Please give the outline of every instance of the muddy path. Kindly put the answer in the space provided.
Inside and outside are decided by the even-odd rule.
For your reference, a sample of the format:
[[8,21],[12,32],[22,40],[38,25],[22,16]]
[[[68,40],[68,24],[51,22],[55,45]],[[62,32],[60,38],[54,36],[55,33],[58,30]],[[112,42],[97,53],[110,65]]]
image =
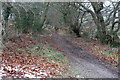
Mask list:
[[90,54],[83,50],[78,46],[68,40],[64,37],[55,33],[53,33],[52,36],[53,39],[55,44],[58,45],[59,48],[63,51],[65,56],[67,56],[70,61],[70,63],[74,71],[75,71],[79,78],[118,78],[118,69],[108,64],[106,64],[102,61],[98,60],[97,57],[96,57],[91,54]]

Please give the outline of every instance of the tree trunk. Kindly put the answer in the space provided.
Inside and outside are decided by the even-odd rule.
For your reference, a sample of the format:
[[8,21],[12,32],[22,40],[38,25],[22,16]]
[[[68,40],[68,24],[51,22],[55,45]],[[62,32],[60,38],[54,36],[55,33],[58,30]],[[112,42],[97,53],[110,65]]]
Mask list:
[[[2,43],[2,36],[3,32],[2,21],[2,14],[1,16],[2,10],[2,3],[0,1],[0,49],[1,51],[3,46]],[[0,54],[0,56],[1,56],[1,55]]]
[[[99,33],[97,35],[101,42],[104,43],[105,40],[105,37],[106,37],[106,30],[105,27],[107,27],[105,25],[104,19],[102,14],[101,11],[104,8],[102,7],[103,5],[102,2],[101,3],[97,3],[97,2],[91,2],[93,8],[95,12],[95,15],[96,15],[96,19],[94,19],[95,17],[92,18],[93,18],[97,26],[97,30],[99,31],[97,33]],[[92,14],[93,15],[93,14]],[[97,20],[96,19],[97,19]],[[95,20],[96,20],[96,21]]]
[[44,17],[44,18],[41,25],[42,29],[44,29],[44,27],[43,27],[45,23],[47,17],[47,13],[49,8],[49,2],[48,2],[45,10]]

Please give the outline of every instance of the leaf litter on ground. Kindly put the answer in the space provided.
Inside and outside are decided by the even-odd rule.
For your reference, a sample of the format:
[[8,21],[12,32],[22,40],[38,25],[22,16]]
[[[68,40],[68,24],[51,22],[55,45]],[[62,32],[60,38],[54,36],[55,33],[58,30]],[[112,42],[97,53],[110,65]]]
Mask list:
[[97,40],[86,38],[76,38],[72,36],[65,36],[65,38],[66,38],[72,42],[79,46],[84,50],[96,56],[97,57],[99,58],[97,59],[103,60],[107,63],[112,65],[116,67],[120,66],[119,63],[119,50],[120,48],[114,48],[107,46],[109,45],[104,45],[102,44]]
[[[55,56],[53,56],[53,55],[56,51],[53,50],[55,49],[50,48],[46,47],[48,48],[43,47],[39,46],[37,46],[36,51],[31,50],[36,47],[33,47],[33,46],[38,45],[41,45],[41,43],[37,41],[34,41],[29,37],[25,35],[21,35],[20,38],[12,41],[10,41],[4,45],[7,47],[5,48],[2,54],[2,59],[1,70],[3,70],[3,74],[5,74],[1,77],[10,78],[46,78],[55,77],[57,75],[62,75],[62,72],[64,72],[68,70],[63,66],[61,65],[64,63],[61,63],[55,60],[56,58],[56,56]],[[36,54],[35,53],[39,52],[41,49],[37,49],[40,47],[42,48],[42,53],[43,55],[44,53],[47,55],[39,56]],[[53,54],[52,54],[51,58],[52,59],[48,58],[47,53],[48,55],[49,51],[52,51]],[[58,51],[57,54],[58,55],[60,55],[60,54]],[[59,59],[60,61],[59,56],[57,56],[58,58],[58,61]],[[32,48],[32,49],[29,47],[31,47],[32,45]],[[63,55],[62,58],[64,57]],[[54,57],[55,59],[52,58]]]

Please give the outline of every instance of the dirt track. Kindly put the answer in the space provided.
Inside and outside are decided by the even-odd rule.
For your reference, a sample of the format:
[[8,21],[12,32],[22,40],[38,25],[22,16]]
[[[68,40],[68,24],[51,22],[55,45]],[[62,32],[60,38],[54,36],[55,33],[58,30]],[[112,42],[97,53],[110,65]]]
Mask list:
[[107,64],[106,64],[99,60],[94,56],[84,51],[79,47],[74,44],[60,35],[54,33],[52,34],[52,38],[53,38],[55,42],[62,51],[64,51],[65,56],[67,56],[70,60],[72,67],[79,76],[79,78],[118,78],[118,74],[117,70],[118,72],[117,68],[115,68]]

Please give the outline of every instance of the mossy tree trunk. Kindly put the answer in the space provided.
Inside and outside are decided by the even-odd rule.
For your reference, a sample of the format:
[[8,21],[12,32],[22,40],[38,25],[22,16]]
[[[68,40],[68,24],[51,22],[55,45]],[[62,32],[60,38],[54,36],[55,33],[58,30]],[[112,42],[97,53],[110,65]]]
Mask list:
[[8,32],[7,34],[8,30],[8,20],[11,13],[11,7],[12,9],[11,3],[2,3],[2,8],[3,12],[2,13],[4,20],[3,26],[4,28],[4,33],[5,31],[3,39],[5,41],[7,41]]

